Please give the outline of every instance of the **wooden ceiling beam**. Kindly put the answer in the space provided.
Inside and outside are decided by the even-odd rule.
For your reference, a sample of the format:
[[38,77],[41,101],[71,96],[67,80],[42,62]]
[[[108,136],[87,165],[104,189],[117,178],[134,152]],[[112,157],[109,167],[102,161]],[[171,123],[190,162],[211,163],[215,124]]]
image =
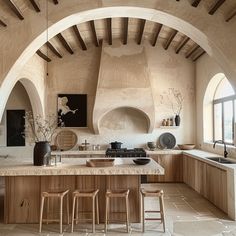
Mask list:
[[4,21],[0,19],[0,25],[4,27],[7,27],[7,25]]
[[194,0],[191,5],[194,7],[197,7],[201,1],[202,0]]
[[53,0],[53,1],[55,5],[59,4],[59,1],[57,0]]
[[93,39],[96,47],[99,47],[99,43],[96,31],[95,26],[94,20],[90,21],[89,20],[90,27],[92,31]]
[[193,59],[194,62],[200,58],[200,57],[206,53],[204,50],[203,52],[202,52]]
[[156,31],[152,45],[153,46],[155,46],[157,42],[157,40],[163,25],[158,23],[157,22],[157,27]]
[[190,39],[188,36],[185,36],[181,42],[180,42],[175,51],[177,55],[180,51],[186,44]]
[[57,57],[62,58],[62,56],[58,49],[56,48],[48,41],[47,43],[46,43],[48,47]]
[[140,45],[141,43],[144,30],[146,21],[145,19],[141,19],[140,22],[140,29],[137,41],[137,44]]
[[236,9],[226,18],[226,22],[228,22],[236,16]]
[[73,28],[74,31],[76,35],[82,49],[83,50],[87,50],[86,44],[85,43],[81,35],[77,26],[78,25],[74,25]]
[[126,45],[128,40],[128,25],[129,19],[130,18],[126,17],[125,16],[123,24],[124,26],[123,42],[124,45]]
[[220,7],[225,1],[226,0],[218,0],[212,7],[208,13],[211,15],[213,15]]
[[12,10],[17,16],[20,20],[24,20],[24,17],[22,13],[18,7],[13,1],[14,0],[7,0],[7,2],[9,6]]
[[171,33],[164,46],[164,49],[167,50],[174,38],[178,32],[177,30],[173,30]]
[[112,45],[112,18],[107,18],[107,25],[108,37],[108,41],[109,45]]
[[36,52],[38,55],[39,56],[43,59],[48,62],[51,62],[51,60],[48,56],[41,52],[41,50],[37,50]]
[[57,37],[63,46],[70,54],[74,54],[74,52],[70,45],[69,44],[61,33],[60,32],[57,36]]
[[188,51],[186,55],[185,58],[189,58],[193,53],[197,51],[200,47],[199,45],[196,45],[190,49],[189,52]]
[[34,8],[36,12],[40,12],[41,11],[40,8],[39,4],[34,0],[29,0]]

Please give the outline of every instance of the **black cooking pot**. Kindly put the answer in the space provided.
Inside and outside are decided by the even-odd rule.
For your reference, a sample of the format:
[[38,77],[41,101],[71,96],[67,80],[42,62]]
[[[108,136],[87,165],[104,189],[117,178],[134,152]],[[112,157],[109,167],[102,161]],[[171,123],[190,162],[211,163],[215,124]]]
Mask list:
[[120,142],[114,141],[116,142],[111,142],[110,145],[111,143],[111,148],[114,149],[121,149],[121,147],[122,143]]

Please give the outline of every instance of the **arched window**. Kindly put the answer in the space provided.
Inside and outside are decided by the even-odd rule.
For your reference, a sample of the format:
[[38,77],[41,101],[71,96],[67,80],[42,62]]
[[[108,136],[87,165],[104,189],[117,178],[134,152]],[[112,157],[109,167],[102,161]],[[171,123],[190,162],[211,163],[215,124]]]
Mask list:
[[218,140],[223,140],[228,144],[233,144],[234,138],[234,128],[236,108],[236,96],[233,88],[225,76],[219,83],[217,87],[214,95],[213,104],[213,141]]

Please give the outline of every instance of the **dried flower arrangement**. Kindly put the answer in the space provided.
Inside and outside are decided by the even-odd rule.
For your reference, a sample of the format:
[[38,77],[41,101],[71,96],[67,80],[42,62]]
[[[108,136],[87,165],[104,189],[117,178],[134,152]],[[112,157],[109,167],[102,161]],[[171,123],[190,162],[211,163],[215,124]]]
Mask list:
[[44,119],[41,115],[37,115],[34,117],[32,112],[30,111],[26,111],[25,116],[25,131],[24,133],[26,137],[28,137],[30,142],[37,142],[44,141],[51,142],[53,134],[58,126],[61,127],[62,125],[60,119],[58,122],[56,115],[53,114],[49,115],[45,118]]
[[183,103],[184,99],[181,93],[178,89],[170,88],[169,87],[168,92],[164,92],[161,96],[161,104],[166,105],[164,106],[170,107],[175,115],[180,115],[181,112],[183,108]]

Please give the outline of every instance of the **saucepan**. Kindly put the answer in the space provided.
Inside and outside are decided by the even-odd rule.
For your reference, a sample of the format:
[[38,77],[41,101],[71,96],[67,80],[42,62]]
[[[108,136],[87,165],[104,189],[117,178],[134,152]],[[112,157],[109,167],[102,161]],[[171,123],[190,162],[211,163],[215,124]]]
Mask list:
[[114,141],[116,142],[111,142],[110,145],[111,143],[111,148],[114,149],[121,149],[121,147],[122,143],[120,142]]

